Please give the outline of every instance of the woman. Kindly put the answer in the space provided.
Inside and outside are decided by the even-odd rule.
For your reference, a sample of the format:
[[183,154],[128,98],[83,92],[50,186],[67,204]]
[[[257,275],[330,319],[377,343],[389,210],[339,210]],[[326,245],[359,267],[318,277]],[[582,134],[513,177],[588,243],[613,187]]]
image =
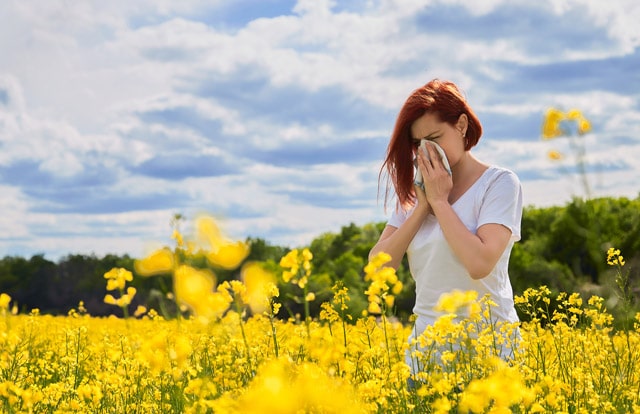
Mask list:
[[[437,79],[412,92],[400,110],[381,171],[387,173],[396,195],[396,207],[378,241],[369,254],[370,259],[381,251],[391,255],[389,266],[397,268],[406,252],[411,273],[416,285],[416,299],[414,312],[417,316],[413,337],[417,337],[440,316],[434,309],[441,295],[454,290],[477,291],[479,297],[489,294],[497,306],[491,308],[494,321],[518,322],[518,318],[514,306],[512,290],[508,274],[508,262],[513,243],[520,239],[520,225],[522,213],[522,192],[519,180],[513,172],[503,168],[486,164],[474,157],[470,151],[478,142],[482,133],[481,124],[455,84]],[[426,145],[426,152],[419,146],[422,140],[435,142],[443,149],[451,169],[450,175],[434,145]],[[422,176],[423,182],[415,182],[414,161]],[[387,181],[385,204],[391,187]]]

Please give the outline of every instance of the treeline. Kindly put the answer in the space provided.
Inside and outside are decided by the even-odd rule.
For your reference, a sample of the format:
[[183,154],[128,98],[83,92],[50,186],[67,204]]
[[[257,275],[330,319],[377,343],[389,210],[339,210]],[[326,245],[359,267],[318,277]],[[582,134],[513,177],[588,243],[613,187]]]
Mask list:
[[[640,231],[640,197],[635,199],[619,198],[575,199],[564,206],[540,208],[526,207],[522,223],[522,240],[515,245],[510,262],[510,273],[515,293],[519,294],[529,287],[548,286],[552,291],[579,292],[587,296],[594,294],[605,297],[610,308],[620,307],[620,282],[634,297],[635,304],[639,295]],[[64,314],[78,307],[80,300],[92,316],[121,315],[119,309],[104,303],[105,285],[104,273],[115,267],[123,267],[134,272],[134,280],[131,284],[138,290],[131,309],[140,304],[171,316],[177,311],[171,299],[172,284],[171,275],[148,277],[135,275],[133,257],[125,256],[68,255],[57,262],[48,261],[42,254],[28,258],[7,256],[0,260],[0,293],[9,293],[22,313],[37,308],[41,313]],[[364,292],[368,284],[363,279],[368,253],[377,240],[385,222],[357,226],[353,223],[343,227],[338,233],[325,233],[314,239],[308,247],[313,254],[313,273],[309,283],[309,290],[315,292],[316,298],[311,304],[311,314],[318,316],[321,302],[330,300],[333,286],[338,282],[349,288],[350,312],[355,315],[366,309],[367,301]],[[246,260],[263,262],[266,267],[279,274],[279,260],[290,248],[273,245],[262,239],[248,238],[251,253]],[[402,293],[396,297],[396,314],[404,318],[412,313],[414,285],[409,273],[406,262],[396,272],[405,285]],[[301,292],[297,286],[280,282],[280,301],[283,305],[282,317],[296,316],[302,313]],[[626,261],[622,271],[627,280],[621,280],[613,267],[607,265],[607,250],[611,247],[619,248]],[[238,272],[212,268],[219,282],[239,277]]]

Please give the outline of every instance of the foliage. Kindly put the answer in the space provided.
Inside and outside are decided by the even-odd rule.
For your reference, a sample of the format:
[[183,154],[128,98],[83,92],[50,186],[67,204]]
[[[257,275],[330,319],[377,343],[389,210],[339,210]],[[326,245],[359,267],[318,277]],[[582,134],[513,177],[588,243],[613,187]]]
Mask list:
[[[579,293],[553,295],[547,287],[529,288],[514,301],[529,321],[519,324],[495,322],[491,316],[492,301],[488,297],[478,298],[476,292],[452,292],[442,297],[437,309],[442,316],[410,345],[407,341],[412,326],[392,320],[391,308],[402,285],[394,270],[384,266],[389,257],[381,254],[364,267],[369,312],[351,321],[346,310],[352,292],[336,284],[332,290],[332,300],[323,304],[323,318],[276,320],[278,292],[273,281],[265,283],[259,295],[250,295],[256,281],[244,273],[243,281],[225,281],[212,288],[226,297],[226,305],[211,301],[218,314],[206,319],[207,309],[194,309],[193,318],[165,319],[152,310],[137,319],[99,318],[88,315],[85,308],[72,309],[66,317],[43,315],[36,310],[18,315],[9,295],[0,293],[0,408],[7,413],[53,412],[274,413],[354,413],[637,412],[640,408],[640,313],[634,315],[628,330],[615,331],[602,298],[594,295],[585,301]],[[311,251],[286,255],[277,279],[299,287],[304,277],[311,279]],[[626,286],[625,260],[618,249],[609,249],[605,261],[617,270],[619,286]],[[118,268],[108,271],[107,288],[123,288],[130,276]],[[404,359],[408,356],[423,368],[413,371]],[[167,264],[160,256],[153,256],[157,264]],[[620,294],[626,299],[629,290],[621,289]],[[199,283],[197,272],[188,272]],[[173,278],[184,276],[174,271]],[[258,310],[254,305],[267,304]]]
[[[546,285],[555,293],[563,291],[602,295],[609,303],[615,300],[615,277],[611,269],[606,267],[601,258],[611,246],[617,246],[628,255],[627,261],[631,264],[629,282],[632,295],[640,296],[640,214],[640,199],[621,198],[575,199],[563,206],[525,208],[522,221],[522,239],[514,246],[509,269],[514,291],[521,295],[528,287]],[[0,259],[0,291],[10,293],[22,311],[38,308],[44,313],[65,314],[82,300],[91,315],[123,315],[122,310],[104,303],[104,273],[117,266],[132,271],[134,278],[130,285],[138,290],[131,304],[132,311],[141,305],[168,315],[178,313],[171,296],[173,289],[170,272],[157,274],[152,278],[143,278],[135,271],[132,257],[68,255],[55,263],[38,254],[29,259],[11,256]],[[330,297],[332,287],[339,281],[351,291],[348,313],[357,318],[368,305],[364,292],[366,288],[363,269],[368,260],[368,254],[386,223],[373,223],[357,226],[353,223],[343,227],[338,233],[324,233],[310,243],[309,250],[313,252],[313,272],[308,284],[318,299],[309,303],[310,315],[317,317],[321,310],[320,305]],[[280,271],[279,261],[291,248],[271,245],[263,239],[248,238],[245,242],[249,250],[248,256],[239,265],[249,262],[260,262],[265,270],[275,273]],[[403,321],[409,320],[413,305],[414,285],[406,261],[396,270],[404,289],[395,297],[394,312]],[[282,318],[304,314],[304,305],[299,299],[293,285],[278,282],[283,306]],[[213,266],[204,256],[188,259],[193,267],[207,269],[215,274],[217,282],[236,280],[240,277],[239,270]],[[597,238],[590,232],[596,224],[599,229]]]

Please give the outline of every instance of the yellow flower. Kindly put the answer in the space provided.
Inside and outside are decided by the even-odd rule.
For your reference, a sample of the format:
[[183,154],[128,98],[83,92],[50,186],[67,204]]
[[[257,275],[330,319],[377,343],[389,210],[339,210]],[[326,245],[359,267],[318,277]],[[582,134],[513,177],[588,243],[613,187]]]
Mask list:
[[371,314],[378,314],[382,313],[382,309],[381,309],[379,304],[373,301],[370,301],[369,304],[367,311]]
[[131,272],[123,268],[113,268],[104,274],[104,278],[107,279],[107,290],[123,290],[125,286],[126,282],[129,282],[133,280],[133,276]]
[[563,158],[563,156],[559,151],[555,150],[550,150],[547,155],[548,155],[548,158],[555,161]]
[[555,108],[551,108],[547,110],[544,118],[542,128],[542,139],[552,139],[565,134],[566,132],[560,127],[561,121],[574,121],[577,126],[577,131],[579,135],[583,135],[591,130],[591,124],[578,109],[572,109],[565,114],[561,111]]
[[175,230],[174,230],[172,235],[172,239],[176,240],[176,245],[180,248],[184,247],[184,240],[182,235],[177,229]]
[[568,120],[572,120],[577,122],[578,128],[578,134],[583,135],[591,130],[591,126],[590,122],[586,119],[580,111],[576,109],[573,109],[568,112],[566,116]]
[[385,264],[391,260],[391,256],[384,252],[380,252],[372,258],[369,262],[365,267],[365,273],[373,273],[377,269],[381,268]]
[[239,241],[237,242],[226,242],[220,245],[217,249],[210,251],[207,255],[207,259],[212,265],[221,267],[229,270],[237,268],[248,255],[250,250],[248,245],[245,242]]
[[134,264],[135,271],[142,276],[148,276],[165,273],[169,273],[173,270],[174,262],[174,256],[171,250],[165,247],[166,248],[159,249],[153,252],[148,256],[140,260],[136,260]]
[[337,377],[330,377],[323,369],[316,365],[304,362],[297,365],[285,359],[269,361],[260,367],[257,374],[244,392],[237,399],[237,406],[230,412],[257,413],[343,413],[347,414],[368,412],[356,397],[349,383]]
[[623,267],[625,263],[624,258],[621,254],[621,251],[618,249],[614,249],[613,247],[608,249],[607,254],[607,263],[612,266],[619,265]]
[[472,305],[477,299],[477,291],[461,291],[457,289],[441,295],[437,304],[435,310],[448,313],[455,313],[459,310],[464,307],[471,310]]
[[104,298],[104,303],[112,305],[117,305],[117,302],[113,295],[109,294],[106,294]]
[[282,276],[284,282],[286,283],[290,282],[295,275],[296,274],[290,271],[283,271]]
[[115,290],[122,289],[125,287],[124,280],[120,279],[111,279],[107,281],[106,290],[109,291]]
[[297,273],[298,263],[298,250],[296,249],[292,249],[294,250],[289,251],[286,255],[282,257],[279,263],[280,266],[284,268],[290,269],[294,270],[292,269],[295,269]]
[[314,292],[309,292],[306,296],[306,301],[309,302],[314,301],[316,297]]
[[222,232],[213,218],[209,216],[202,216],[197,218],[195,223],[196,229],[196,236],[199,243],[206,250],[212,250],[217,249],[217,247],[225,242]]
[[542,135],[543,139],[552,139],[556,137],[560,136],[564,133],[560,128],[560,122],[565,119],[565,114],[561,111],[555,108],[549,108],[546,113],[544,119],[542,127]]
[[393,306],[395,302],[395,297],[392,295],[386,295],[384,298],[386,307],[389,309],[393,308]]
[[591,129],[591,125],[590,123],[587,119],[583,118],[578,121],[578,133],[582,135],[590,131]]
[[566,118],[570,120],[578,120],[584,118],[581,112],[577,109],[572,109],[568,111],[566,115]]
[[175,340],[174,346],[169,349],[169,355],[170,359],[174,360],[179,367],[183,366],[191,354],[193,350],[191,343],[187,337],[183,335],[178,335]]
[[6,293],[2,293],[1,295],[0,293],[0,309],[7,310],[11,301],[11,297],[7,294]]
[[302,257],[304,261],[308,262],[312,260],[313,259],[313,255],[309,249],[308,248],[304,248],[302,252]]
[[147,309],[146,307],[142,305],[138,305],[134,312],[134,316],[137,317],[144,315],[146,312],[147,314]]
[[232,299],[227,292],[221,293],[213,291],[215,284],[215,277],[210,271],[197,269],[186,265],[182,265],[174,272],[174,290],[177,302],[190,308],[196,316],[201,316],[205,318],[218,317],[227,310]]
[[244,265],[241,271],[241,277],[246,287],[246,293],[247,301],[253,313],[261,313],[268,309],[270,305],[270,300],[273,296],[278,294],[275,276],[271,273],[265,270],[259,263],[252,262]]
[[304,289],[308,281],[307,277],[305,276],[303,277],[302,277],[298,280],[297,284],[300,288]]

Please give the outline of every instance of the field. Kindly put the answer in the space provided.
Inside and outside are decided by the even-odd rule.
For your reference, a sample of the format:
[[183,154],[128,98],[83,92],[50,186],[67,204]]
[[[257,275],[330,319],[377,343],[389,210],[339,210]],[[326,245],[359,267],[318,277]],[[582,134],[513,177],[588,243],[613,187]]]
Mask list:
[[[520,325],[491,323],[492,302],[471,292],[452,292],[439,303],[443,316],[413,344],[422,350],[412,354],[425,369],[413,376],[404,360],[412,325],[399,323],[393,316],[394,293],[401,288],[393,270],[383,266],[388,258],[381,254],[364,268],[370,309],[354,320],[348,316],[349,290],[340,285],[334,286],[332,300],[324,304],[319,318],[312,319],[308,314],[281,320],[276,279],[298,286],[305,311],[316,295],[308,289],[312,252],[293,250],[281,259],[282,274],[273,276],[254,263],[243,267],[240,279],[215,285],[210,273],[185,263],[184,253],[195,252],[177,236],[177,251],[164,249],[138,262],[138,272],[173,271],[175,298],[185,311],[171,317],[160,316],[156,311],[138,307],[130,316],[127,308],[136,292],[127,286],[133,276],[125,269],[114,269],[105,275],[107,286],[106,302],[127,310],[124,318],[97,318],[87,314],[82,304],[65,316],[42,315],[36,308],[28,314],[18,314],[8,294],[0,294],[0,408],[5,413],[59,413],[72,412],[111,413],[302,413],[449,413],[552,412],[557,413],[640,412],[640,314],[629,320],[628,329],[613,329],[613,317],[606,311],[602,297],[583,298],[576,293],[553,295],[544,286],[526,291],[515,301],[526,318]],[[227,243],[207,256],[212,261],[233,269],[244,256],[242,243]],[[624,277],[621,252],[611,249],[607,261]]]

